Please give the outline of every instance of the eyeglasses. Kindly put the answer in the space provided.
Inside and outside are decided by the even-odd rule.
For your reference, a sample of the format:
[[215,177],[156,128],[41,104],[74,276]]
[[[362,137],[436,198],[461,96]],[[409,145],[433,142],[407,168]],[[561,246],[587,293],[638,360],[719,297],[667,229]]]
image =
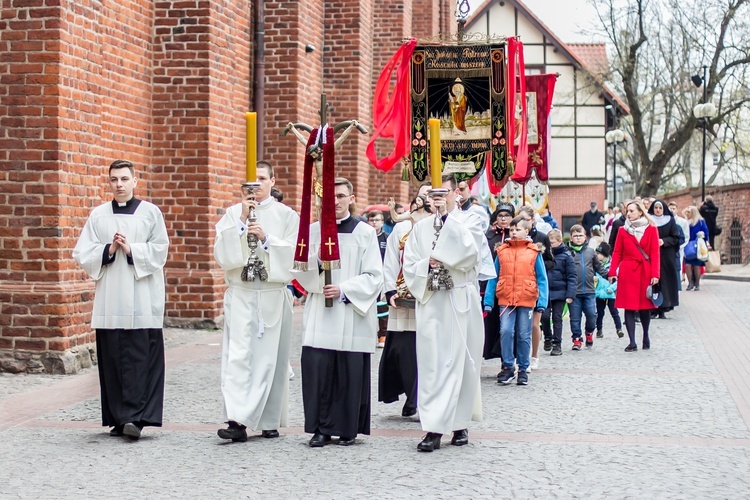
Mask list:
[[507,214],[500,214],[496,217],[499,218],[504,219],[511,218],[511,215]]

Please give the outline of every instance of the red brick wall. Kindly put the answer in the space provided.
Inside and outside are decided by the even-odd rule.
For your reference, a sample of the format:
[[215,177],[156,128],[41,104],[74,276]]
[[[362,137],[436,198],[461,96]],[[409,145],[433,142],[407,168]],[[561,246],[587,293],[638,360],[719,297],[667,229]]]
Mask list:
[[[244,180],[244,112],[252,108],[253,1],[219,0],[144,0],[60,2],[34,0],[3,3],[0,27],[0,354],[25,360],[91,343],[90,316],[94,285],[72,260],[71,252],[90,210],[110,198],[106,177],[108,164],[120,157],[134,162],[140,182],[136,194],[157,204],[164,211],[171,242],[167,276],[167,325],[215,326],[221,319],[223,278],[212,257],[213,228],[226,206],[237,200],[238,184]],[[355,118],[371,128],[371,101],[375,77],[404,37],[435,35],[441,19],[441,0],[333,1],[265,1],[266,58],[264,158],[275,165],[278,183],[291,207],[299,209],[303,147],[295,139],[278,135],[289,120],[317,124],[321,91],[327,92],[331,105],[329,122]],[[385,176],[374,171],[364,156],[368,137],[355,133],[338,155],[339,172],[354,181],[360,206],[406,191],[397,171]],[[304,52],[308,43],[316,47],[312,53]]]
[[422,37],[432,37],[440,32],[440,22],[441,4],[442,0],[413,0],[412,32],[412,36],[419,38]]
[[[730,251],[729,241],[730,229],[733,219],[737,218],[742,226],[742,259],[744,264],[750,262],[750,184],[739,184],[727,186],[712,186],[707,188],[707,195],[711,195],[715,204],[719,209],[717,223],[722,229],[722,234],[716,237],[715,244],[725,258],[728,259]],[[699,188],[678,191],[662,196],[663,200],[676,202],[680,211],[690,205],[702,206],[701,193]]]
[[596,185],[570,186],[550,186],[549,207],[552,214],[558,223],[562,227],[563,216],[574,216],[581,217],[586,211],[590,209],[590,201],[596,201],[600,210],[604,213],[604,203],[605,193],[604,184]]
[[[375,3],[374,8],[374,25],[378,27],[378,38],[383,41],[373,46],[373,74],[372,84],[374,88],[383,69],[388,62],[404,41],[412,35],[412,2],[407,0],[382,0]],[[376,204],[386,203],[390,197],[403,204],[407,204],[410,197],[410,184],[401,180],[403,165],[398,163],[390,172],[383,172],[370,166],[369,198],[371,203]],[[393,147],[393,140],[377,141],[379,159],[385,157]],[[395,72],[391,77],[391,83],[395,82]]]

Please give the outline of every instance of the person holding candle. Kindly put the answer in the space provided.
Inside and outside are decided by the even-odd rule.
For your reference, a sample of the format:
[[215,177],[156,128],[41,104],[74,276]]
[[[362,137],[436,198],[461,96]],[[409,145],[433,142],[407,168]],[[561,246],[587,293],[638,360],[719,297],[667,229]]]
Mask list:
[[[228,427],[217,431],[220,438],[240,442],[247,441],[247,427],[261,431],[264,438],[279,437],[278,428],[286,425],[286,411],[288,395],[289,363],[293,315],[293,298],[287,286],[291,281],[295,242],[300,218],[294,210],[278,202],[270,194],[275,183],[274,168],[268,162],[259,162],[253,172],[259,185],[252,196],[244,193],[241,202],[230,206],[216,226],[214,254],[218,264],[224,271],[228,287],[224,296],[224,334],[222,349],[221,387]],[[268,280],[242,281],[241,276],[250,254],[247,238],[249,232],[258,238],[257,256],[263,261],[268,275]],[[251,206],[255,211],[257,221],[248,221]]]
[[[442,435],[453,431],[451,445],[460,446],[468,444],[468,426],[472,418],[481,419],[480,371],[483,342],[483,316],[477,283],[482,267],[481,249],[486,242],[479,218],[473,213],[460,211],[455,203],[458,193],[456,180],[449,175],[437,186],[445,189],[447,194],[433,198],[432,205],[443,224],[436,242],[434,225],[436,217],[429,217],[416,223],[405,245],[403,271],[408,288],[416,300],[416,336],[418,383],[418,401],[421,426],[427,433],[417,447],[419,451],[428,452],[439,449]],[[427,290],[432,269],[442,265],[453,281],[452,289]],[[440,169],[439,155],[432,161],[433,175]]]

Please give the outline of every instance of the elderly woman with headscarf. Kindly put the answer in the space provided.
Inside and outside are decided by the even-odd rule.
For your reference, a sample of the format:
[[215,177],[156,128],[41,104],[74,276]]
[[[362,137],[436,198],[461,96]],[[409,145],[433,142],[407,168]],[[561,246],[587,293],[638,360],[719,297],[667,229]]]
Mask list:
[[660,260],[659,234],[653,221],[640,201],[630,201],[626,206],[626,222],[619,230],[608,275],[611,282],[618,281],[615,304],[618,309],[625,309],[624,321],[630,342],[624,351],[633,352],[638,350],[635,338],[636,315],[638,315],[643,329],[643,342],[641,347],[645,350],[650,349],[649,329],[652,311],[656,308],[646,294],[649,285],[655,285],[659,283],[661,267]]
[[660,251],[660,290],[664,300],[658,311],[658,318],[665,319],[665,313],[679,305],[679,281],[680,272],[676,266],[680,243],[680,231],[673,214],[664,200],[655,200],[647,210],[653,219],[658,231]]

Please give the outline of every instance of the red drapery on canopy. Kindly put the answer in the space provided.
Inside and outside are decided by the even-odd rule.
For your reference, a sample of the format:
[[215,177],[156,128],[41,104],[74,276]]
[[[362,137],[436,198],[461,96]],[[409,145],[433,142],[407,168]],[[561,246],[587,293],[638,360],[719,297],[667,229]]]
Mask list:
[[[525,70],[523,47],[523,43],[515,37],[509,37],[507,49],[508,59],[508,76],[506,88],[506,123],[507,131],[506,136],[511,143],[508,148],[508,156],[509,168],[512,164],[514,173],[511,178],[515,180],[516,176],[525,176],[528,168],[527,153],[527,116]],[[518,143],[516,146],[516,137],[518,137]]]
[[518,169],[512,179],[520,183],[526,183],[531,177],[532,169],[536,169],[537,177],[541,182],[549,179],[549,145],[550,141],[549,118],[551,110],[556,78],[556,74],[545,74],[543,75],[529,75],[525,76],[526,84],[526,90],[528,94],[535,93],[536,107],[536,114],[527,116],[529,125],[536,123],[537,143],[528,145],[528,167],[523,178],[520,173]]
[[[410,61],[418,40],[412,38],[401,46],[385,66],[378,79],[374,93],[373,110],[373,120],[374,132],[366,150],[367,158],[378,169],[386,172],[391,170],[401,159],[410,154],[411,120],[410,87]],[[374,142],[379,137],[394,139],[394,149],[385,157],[378,160]],[[391,76],[395,68],[397,72],[396,80],[392,93],[390,85]]]

